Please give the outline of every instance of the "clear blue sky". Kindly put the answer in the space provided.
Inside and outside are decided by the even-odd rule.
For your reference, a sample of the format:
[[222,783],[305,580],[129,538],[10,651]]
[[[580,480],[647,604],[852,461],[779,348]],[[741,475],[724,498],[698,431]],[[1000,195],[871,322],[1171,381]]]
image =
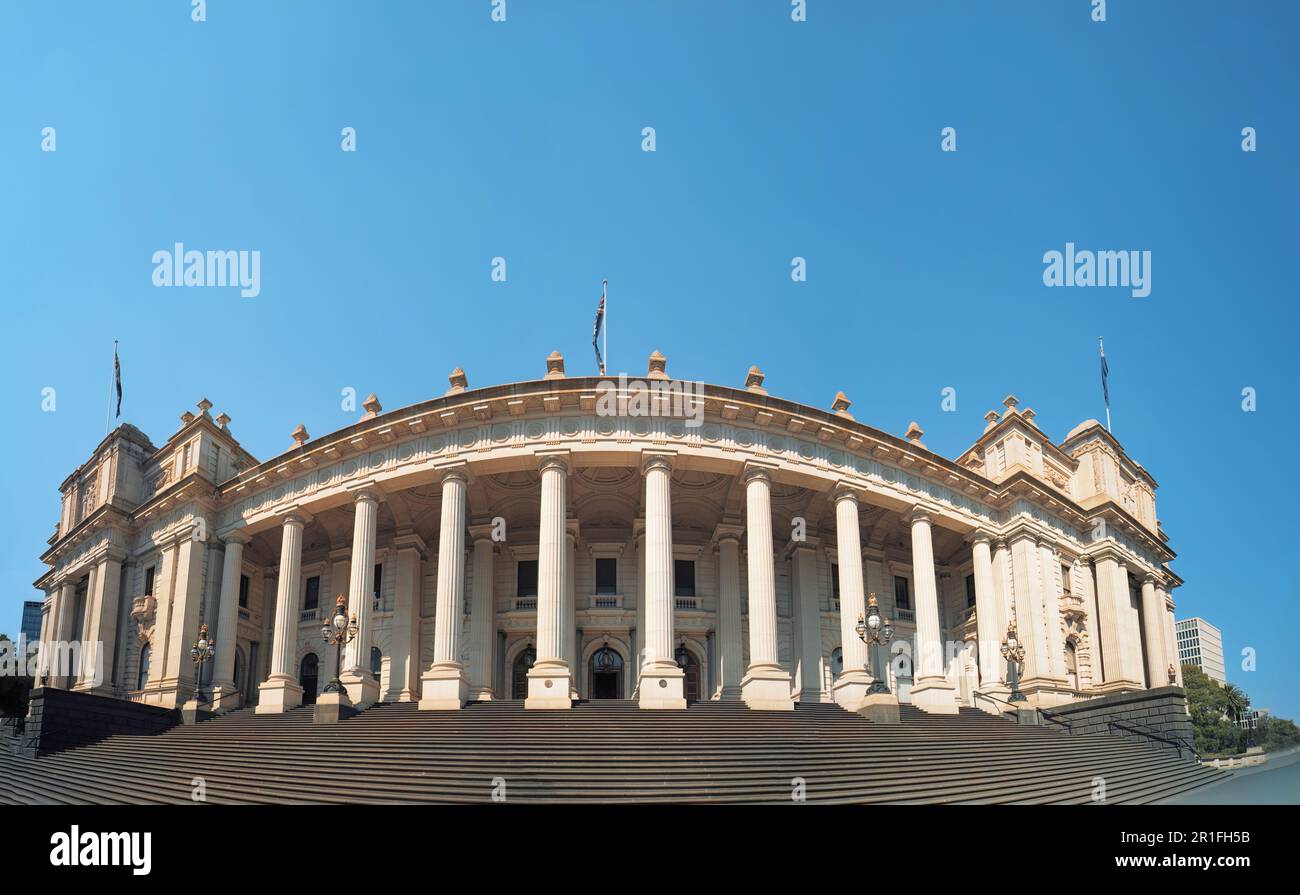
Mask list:
[[[476,386],[537,377],[550,350],[562,350],[573,373],[592,371],[591,325],[601,277],[610,279],[612,369],[640,372],[657,346],[677,376],[736,385],[756,362],[776,395],[824,407],[843,388],[858,418],[898,435],[915,418],[931,448],[953,458],[982,432],[982,414],[1014,391],[1056,440],[1082,419],[1102,416],[1096,337],[1106,336],[1116,436],[1159,481],[1158,508],[1187,584],[1175,592],[1180,615],[1203,614],[1224,629],[1231,676],[1262,706],[1297,717],[1296,430],[1295,210],[1299,202],[1296,4],[1110,0],[1108,22],[1092,23],[1087,0],[891,3],[809,0],[807,23],[791,23],[787,0],[591,2],[508,0],[506,23],[490,21],[491,2],[209,2],[206,23],[192,23],[187,0],[94,3],[6,0],[0,7],[0,278],[8,347],[0,364],[13,401],[5,414],[0,629],[15,630],[58,513],[57,486],[102,438],[113,338],[121,339],[126,419],[161,443],[202,396],[233,417],[232,431],[262,459],[285,449],[298,422],[320,435],[353,421],[338,405],[342,387],[377,393],[389,409],[440,395],[457,364]],[[1041,256],[1070,240],[1085,248],[1151,250],[1154,290],[1142,300],[1121,289],[1045,288]],[[151,254],[180,240],[192,248],[260,250],[262,291],[153,288]],[[1242,127],[1257,127],[1259,152],[1241,152]],[[940,152],[940,130],[957,128],[958,152]],[[339,150],[342,127],[357,128],[358,152]],[[1238,670],[1242,648],[1258,650],[1258,672]],[[508,282],[489,280],[492,257],[506,257]],[[807,283],[790,281],[794,255],[808,259]],[[1258,389],[1258,412],[1241,412],[1241,389]],[[940,411],[941,388],[957,389],[957,412]],[[41,389],[57,388],[57,412],[41,412]],[[640,151],[644,126],[657,128],[657,152]],[[40,151],[45,126],[57,128],[57,153]]]

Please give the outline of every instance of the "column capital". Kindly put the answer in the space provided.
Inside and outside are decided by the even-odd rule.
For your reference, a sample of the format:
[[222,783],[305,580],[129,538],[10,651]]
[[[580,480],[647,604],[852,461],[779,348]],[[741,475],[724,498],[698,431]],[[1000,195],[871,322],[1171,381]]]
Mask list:
[[432,464],[432,469],[438,474],[440,481],[444,482],[450,479],[469,483],[473,478],[468,462],[462,459],[455,459],[451,460],[443,460]]
[[859,494],[860,488],[846,481],[841,480],[836,482],[833,486],[832,491],[832,501],[837,504],[841,501],[850,500],[856,503],[860,503],[860,499]]
[[753,480],[762,480],[770,484],[772,480],[772,472],[777,468],[776,464],[763,461],[746,460],[743,465],[740,474],[742,479],[746,484]]
[[739,544],[743,536],[744,530],[743,524],[734,520],[725,519],[716,526],[711,539],[715,544],[719,544],[725,540],[730,540]]
[[642,450],[641,455],[641,472],[643,476],[653,469],[662,469],[671,473],[673,468],[676,455],[676,451],[650,450]]
[[983,543],[987,544],[991,547],[996,543],[997,539],[994,533],[987,529],[983,528],[977,528],[967,535],[966,541],[973,546],[979,543]]
[[427,555],[428,549],[427,544],[423,538],[417,533],[413,531],[404,531],[397,534],[391,542],[393,546],[399,551],[415,550],[423,555]]
[[252,537],[246,532],[242,530],[234,530],[223,534],[218,534],[219,540],[228,545],[235,544],[243,546],[248,544]]
[[934,515],[933,511],[929,507],[919,504],[910,508],[904,515],[906,522],[911,525],[917,522],[933,523]]
[[570,471],[570,460],[571,452],[564,449],[557,450],[544,450],[535,452],[535,456],[539,470],[544,471],[556,469],[566,474]]
[[476,544],[481,541],[487,541],[494,544],[493,536],[494,525],[490,522],[480,522],[471,524],[467,528],[473,543]]
[[282,526],[290,525],[300,527],[304,526],[312,521],[313,516],[297,505],[290,505],[275,509],[274,513],[280,518]]
[[384,494],[381,488],[372,480],[367,481],[347,486],[347,490],[352,496],[354,502],[371,501],[378,503],[384,499]]

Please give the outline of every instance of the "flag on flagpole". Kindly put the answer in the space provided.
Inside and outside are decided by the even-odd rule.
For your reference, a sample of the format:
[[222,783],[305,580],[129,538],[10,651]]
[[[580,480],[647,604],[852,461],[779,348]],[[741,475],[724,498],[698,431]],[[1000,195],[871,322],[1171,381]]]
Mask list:
[[115,339],[114,364],[114,378],[117,398],[116,407],[116,418],[120,418],[120,414],[122,397],[122,387],[120,366],[120,362],[118,356],[118,343]]
[[1104,351],[1104,344],[1102,338],[1099,336],[1100,362],[1101,380],[1107,417],[1107,429],[1110,430],[1110,413],[1108,387],[1108,365]]
[[602,294],[597,311],[593,331],[593,347],[597,356],[599,375],[605,375],[605,365],[600,346],[600,337],[605,317],[607,280],[602,282]]

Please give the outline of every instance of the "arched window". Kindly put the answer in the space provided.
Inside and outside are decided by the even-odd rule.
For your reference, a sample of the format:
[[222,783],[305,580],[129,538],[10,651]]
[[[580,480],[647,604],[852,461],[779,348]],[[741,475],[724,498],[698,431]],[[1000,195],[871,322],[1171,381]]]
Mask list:
[[139,667],[137,676],[136,689],[139,690],[143,689],[148,681],[151,649],[150,644],[146,641],[142,646],[140,652]]
[[308,653],[302,660],[300,664],[300,683],[303,688],[303,704],[315,704],[317,691],[319,660],[315,653]]
[[512,699],[526,699],[528,687],[527,674],[535,662],[536,658],[536,652],[530,644],[516,658],[512,667]]

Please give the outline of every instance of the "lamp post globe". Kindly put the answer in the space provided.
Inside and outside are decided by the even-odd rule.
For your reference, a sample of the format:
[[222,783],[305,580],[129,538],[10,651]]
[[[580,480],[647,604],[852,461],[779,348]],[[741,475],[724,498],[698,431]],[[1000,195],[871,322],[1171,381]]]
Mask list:
[[868,647],[872,662],[872,682],[866,694],[886,694],[890,692],[886,682],[881,655],[885,645],[892,639],[894,632],[891,623],[881,615],[876,593],[869,594],[865,615],[859,616],[855,630],[858,636]]
[[341,665],[341,651],[344,644],[352,641],[356,636],[358,627],[355,614],[351,615],[351,621],[346,613],[346,598],[340,593],[336,598],[335,613],[332,619],[327,619],[321,629],[322,638],[325,643],[336,647],[335,673],[333,679],[324,688],[323,693],[337,693],[345,691],[339,678]]

